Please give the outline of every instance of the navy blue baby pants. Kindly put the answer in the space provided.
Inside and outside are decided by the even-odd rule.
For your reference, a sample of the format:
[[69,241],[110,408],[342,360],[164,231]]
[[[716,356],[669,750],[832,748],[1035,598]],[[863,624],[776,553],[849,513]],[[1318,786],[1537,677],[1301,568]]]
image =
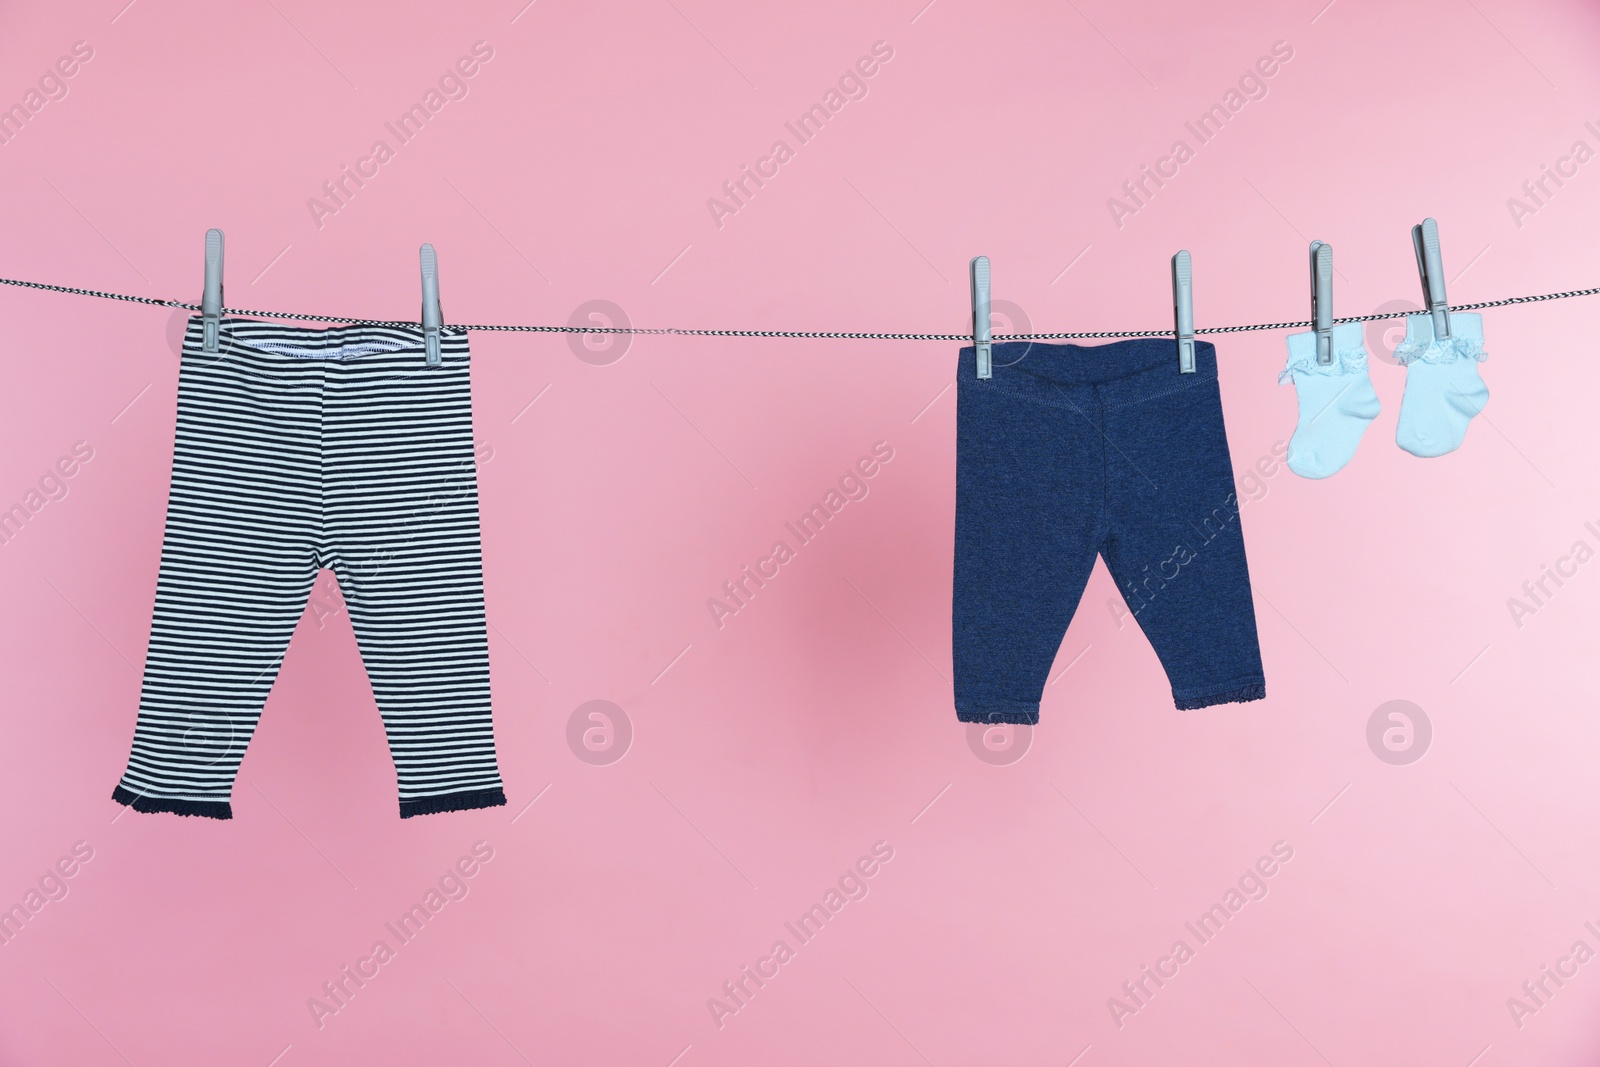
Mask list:
[[1035,724],[1047,675],[1099,554],[1165,669],[1179,710],[1265,698],[1265,688],[1240,519],[1219,394],[1214,344],[1196,343],[1196,373],[1180,375],[1174,340],[1151,338],[1094,346],[1006,342],[993,346],[993,378],[977,380],[973,348],[960,349],[953,617],[954,698],[959,721]]

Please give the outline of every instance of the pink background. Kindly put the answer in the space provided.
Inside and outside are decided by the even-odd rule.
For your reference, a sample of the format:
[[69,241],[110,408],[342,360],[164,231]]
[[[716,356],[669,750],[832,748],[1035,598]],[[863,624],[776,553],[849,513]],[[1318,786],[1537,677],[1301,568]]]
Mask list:
[[[954,452],[954,343],[638,338],[609,366],[579,360],[561,335],[474,334],[476,410],[496,723],[509,807],[400,821],[380,724],[338,596],[320,583],[242,768],[230,823],[126,813],[109,800],[132,734],[165,512],[177,376],[169,310],[1,287],[0,508],[22,500],[78,440],[94,454],[0,552],[0,906],[20,902],[78,841],[94,855],[0,952],[0,1062],[7,1064],[1036,1064],[1592,1064],[1600,1050],[1600,962],[1589,961],[1518,1025],[1506,1003],[1600,925],[1600,746],[1594,661],[1600,563],[1587,563],[1519,628],[1506,604],[1600,520],[1593,425],[1600,301],[1575,300],[1486,312],[1491,400],[1456,454],[1422,462],[1392,444],[1405,371],[1375,358],[1371,376],[1385,407],[1350,466],[1328,482],[1304,482],[1270,459],[1295,425],[1281,331],[1218,338],[1270,699],[1184,714],[1101,568],[1066,636],[1030,747],[979,759],[952,711],[949,654]],[[348,5],[101,2],[8,6],[0,17],[0,104],[18,100],[79,40],[94,55],[0,152],[0,276],[197,301],[204,229],[226,230],[229,306],[395,318],[416,316],[420,242],[438,247],[446,321],[562,324],[586,300],[612,300],[639,326],[955,332],[966,328],[968,257],[992,257],[996,292],[1041,331],[1170,327],[1169,256],[1192,250],[1200,325],[1305,318],[1307,241],[1334,244],[1337,314],[1361,314],[1419,293],[1407,228],[1436,216],[1456,303],[1598,285],[1600,161],[1590,161],[1519,225],[1506,202],[1600,123],[1600,13],[1577,0],[1188,4],[718,3],[714,0]],[[719,630],[705,604],[878,440],[895,450],[870,490]],[[494,51],[466,88],[319,229],[306,202],[375,141],[479,39]],[[1119,229],[1106,205],[1279,41],[1294,51],[1254,100]],[[494,858],[321,1027],[307,1002],[357,960],[479,840]],[[1392,766],[1368,748],[1368,717],[1391,699],[1423,708],[1434,735],[1422,759]],[[621,706],[634,734],[620,762],[584,763],[566,740],[573,710],[595,698]],[[784,130],[880,40],[894,55],[808,145]],[[785,930],[880,840],[894,855],[807,945]],[[1185,930],[1281,840],[1294,854],[1208,945]],[[795,156],[719,229],[705,202],[782,137]],[[795,956],[720,1026],[706,1003],[782,938]],[[1196,955],[1119,1027],[1107,1003],[1182,938]]]

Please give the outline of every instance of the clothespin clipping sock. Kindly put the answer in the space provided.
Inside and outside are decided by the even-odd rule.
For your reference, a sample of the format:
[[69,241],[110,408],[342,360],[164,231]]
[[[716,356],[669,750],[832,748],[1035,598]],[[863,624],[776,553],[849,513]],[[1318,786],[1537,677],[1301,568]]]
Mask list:
[[1424,294],[1424,303],[1433,320],[1434,335],[1436,339],[1449,339],[1451,335],[1448,307],[1437,224],[1431,216],[1414,228],[1412,232]]
[[1351,461],[1366,430],[1382,409],[1370,381],[1359,326],[1346,323],[1339,332],[1348,358],[1341,358],[1334,344],[1335,331],[1332,310],[1332,246],[1319,240],[1310,243],[1311,331],[1287,336],[1288,362],[1278,382],[1293,381],[1298,405],[1298,423],[1288,443],[1286,461],[1291,470],[1302,478],[1321,479],[1336,473]]
[[1194,373],[1196,369],[1192,291],[1192,269],[1190,253],[1186,250],[1181,250],[1172,258],[1172,276],[1174,297],[1175,329],[1180,373]]
[[1317,349],[1317,364],[1325,366],[1333,364],[1332,323],[1332,254],[1331,245],[1319,240],[1311,242],[1312,306],[1313,326]]
[[989,261],[986,256],[977,256],[970,261],[970,269],[974,339],[976,363],[976,377],[981,380],[991,379],[992,374],[991,278]]
[[421,317],[425,343],[426,361],[427,366],[439,366],[442,362],[440,343],[442,321],[437,270],[437,256],[432,244],[424,243],[420,249],[420,257],[423,295]]
[[220,322],[223,304],[224,235],[220,229],[212,228],[207,231],[205,238],[205,261],[204,284],[201,307],[204,333],[203,340],[203,351],[207,353],[219,352],[220,334]]
[[1396,429],[1396,444],[1419,457],[1437,457],[1459,448],[1470,421],[1485,406],[1490,394],[1477,369],[1483,355],[1481,315],[1473,313],[1449,313],[1436,220],[1427,218],[1412,230],[1428,318],[1418,315],[1408,320],[1407,338],[1395,351],[1396,358],[1407,366],[1407,378]]

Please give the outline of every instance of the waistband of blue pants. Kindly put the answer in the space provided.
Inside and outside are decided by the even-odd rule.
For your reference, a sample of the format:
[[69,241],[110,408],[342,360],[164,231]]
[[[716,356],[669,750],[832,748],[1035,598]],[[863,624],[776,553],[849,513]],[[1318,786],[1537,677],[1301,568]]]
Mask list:
[[962,388],[1012,393],[1047,404],[1076,406],[1078,398],[1093,392],[1105,407],[1127,406],[1217,379],[1215,344],[1195,341],[1195,373],[1183,374],[1179,371],[1176,341],[1172,338],[1151,337],[1126,340],[1100,345],[1053,344],[1019,341],[994,343],[992,353],[992,379],[977,380],[975,349],[969,346],[959,350],[958,382]]

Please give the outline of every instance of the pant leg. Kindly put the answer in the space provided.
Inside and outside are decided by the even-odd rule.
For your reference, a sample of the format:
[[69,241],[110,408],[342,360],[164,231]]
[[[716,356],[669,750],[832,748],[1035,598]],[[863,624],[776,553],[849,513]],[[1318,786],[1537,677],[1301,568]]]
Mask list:
[[1178,709],[1265,698],[1264,679],[1240,518],[1213,359],[1207,359],[1209,372],[1153,398],[1106,408],[1109,532],[1101,551],[1113,577],[1167,673]]
[[1103,522],[1104,476],[1098,405],[1090,388],[1060,388],[1048,402],[1008,391],[999,381],[979,381],[972,375],[968,358],[958,378],[958,426],[953,618],[954,695],[958,721],[988,723],[1036,723],[1048,673],[1093,567]]
[[182,356],[171,489],[138,716],[128,767],[112,796],[137,810],[231,818],[231,787],[314,581],[319,502],[317,438],[320,415],[320,367],[294,364],[229,346],[225,335],[221,354],[199,352],[199,319],[191,320]]
[[425,366],[419,335],[415,349],[342,361],[331,373],[325,434],[327,544],[382,718],[397,773],[401,817],[506,804],[494,745],[467,346],[465,335],[445,336],[442,367]]

